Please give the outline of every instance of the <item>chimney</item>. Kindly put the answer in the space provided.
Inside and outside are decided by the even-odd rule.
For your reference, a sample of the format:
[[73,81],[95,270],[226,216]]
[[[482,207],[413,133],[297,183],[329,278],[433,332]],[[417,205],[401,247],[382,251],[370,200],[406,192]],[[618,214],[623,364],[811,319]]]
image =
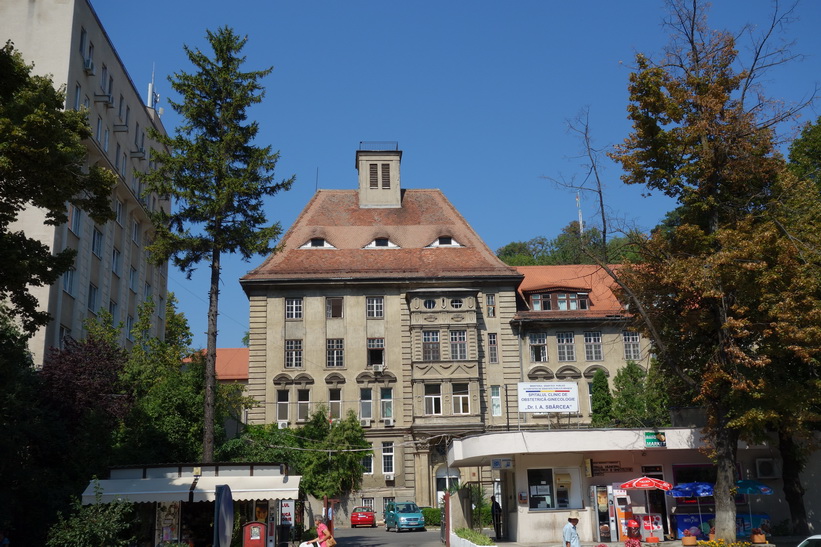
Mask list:
[[398,149],[398,142],[361,142],[356,154],[356,167],[358,171],[359,187],[359,208],[401,208],[400,167],[402,151]]

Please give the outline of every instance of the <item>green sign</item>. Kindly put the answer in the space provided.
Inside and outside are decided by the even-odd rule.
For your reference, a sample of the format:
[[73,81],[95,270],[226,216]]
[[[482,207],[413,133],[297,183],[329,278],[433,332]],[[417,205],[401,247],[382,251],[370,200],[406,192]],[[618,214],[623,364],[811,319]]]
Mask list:
[[645,432],[645,448],[666,448],[666,434],[663,432]]

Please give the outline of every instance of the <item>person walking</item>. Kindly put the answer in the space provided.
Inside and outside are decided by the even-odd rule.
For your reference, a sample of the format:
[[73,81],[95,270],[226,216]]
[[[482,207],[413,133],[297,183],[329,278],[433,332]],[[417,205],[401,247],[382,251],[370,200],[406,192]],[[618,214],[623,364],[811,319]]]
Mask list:
[[491,508],[492,520],[494,528],[495,534],[495,540],[498,541],[502,540],[501,533],[501,523],[502,509],[496,498],[493,494],[490,499],[491,501]]
[[576,527],[579,521],[579,515],[577,510],[571,510],[568,520],[568,523],[564,526],[562,536],[563,534],[564,547],[580,547],[580,539]]

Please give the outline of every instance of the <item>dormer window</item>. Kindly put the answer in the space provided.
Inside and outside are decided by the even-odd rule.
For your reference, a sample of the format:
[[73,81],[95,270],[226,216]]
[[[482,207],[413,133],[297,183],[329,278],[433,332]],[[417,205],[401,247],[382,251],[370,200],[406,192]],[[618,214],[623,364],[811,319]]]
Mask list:
[[459,247],[463,246],[450,236],[440,236],[433,242],[428,247]]
[[550,294],[532,294],[531,297],[531,307],[533,311],[546,311],[551,310],[551,303]]
[[560,311],[564,311],[585,310],[589,309],[589,301],[587,292],[573,292],[571,293],[559,292],[553,293],[538,293],[530,295],[530,302],[532,311],[549,311],[553,310]]
[[323,238],[319,237],[314,237],[316,238],[312,238],[300,248],[302,249],[313,248],[335,248],[328,241]]
[[399,246],[390,241],[390,239],[386,237],[378,237],[369,243],[365,248],[397,248]]

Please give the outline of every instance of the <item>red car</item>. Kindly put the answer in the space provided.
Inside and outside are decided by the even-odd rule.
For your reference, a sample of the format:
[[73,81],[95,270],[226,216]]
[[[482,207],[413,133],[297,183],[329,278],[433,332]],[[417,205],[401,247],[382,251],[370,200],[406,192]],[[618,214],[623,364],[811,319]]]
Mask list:
[[354,528],[358,526],[365,526],[376,527],[376,517],[373,509],[363,506],[359,506],[354,508],[351,514],[351,527]]

